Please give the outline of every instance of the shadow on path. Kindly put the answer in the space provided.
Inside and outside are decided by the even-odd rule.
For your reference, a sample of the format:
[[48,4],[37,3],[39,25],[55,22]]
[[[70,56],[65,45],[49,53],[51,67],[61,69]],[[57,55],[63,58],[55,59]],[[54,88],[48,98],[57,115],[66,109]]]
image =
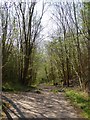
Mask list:
[[[73,119],[78,120],[86,120],[88,119],[81,118],[81,117],[76,109],[74,109],[74,108],[70,103],[65,97],[64,93],[62,92],[55,93],[51,92],[50,91],[55,88],[51,87],[53,86],[49,87],[45,86],[47,87],[42,88],[41,94],[39,94],[31,92],[22,92],[15,94],[17,93],[10,93],[6,92],[6,93],[4,92],[2,96],[2,98],[10,103],[13,107],[12,109],[11,107],[11,111],[14,107],[14,110],[17,110],[14,112],[18,114],[16,116],[15,114],[11,117],[16,118],[18,118],[22,120],[29,120],[38,119],[42,118],[42,120],[47,120],[51,118],[51,120],[53,119],[54,120],[75,120]],[[40,87],[41,89],[41,86]]]
[[[21,111],[14,102],[10,99],[3,95],[2,96],[2,100],[4,100],[10,103],[12,105],[10,106],[14,106],[12,107],[17,111],[20,116],[20,118],[25,118],[25,117]],[[9,110],[17,116],[19,117],[16,113],[9,109]]]

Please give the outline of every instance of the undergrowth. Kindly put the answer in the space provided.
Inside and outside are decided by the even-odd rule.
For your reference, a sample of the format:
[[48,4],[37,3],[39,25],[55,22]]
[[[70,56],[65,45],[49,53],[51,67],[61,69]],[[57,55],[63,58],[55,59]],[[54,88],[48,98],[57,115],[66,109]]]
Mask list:
[[82,109],[83,113],[82,111],[82,116],[83,116],[90,119],[90,97],[89,99],[87,95],[85,95],[84,91],[82,95],[82,92],[68,89],[65,90],[66,95],[76,107],[80,107],[78,108]]
[[2,86],[2,91],[7,92],[18,92],[16,91],[23,92],[27,92],[33,90],[31,89],[36,89],[38,88],[34,85],[30,86],[26,86],[19,83],[14,84],[12,83],[7,83]]

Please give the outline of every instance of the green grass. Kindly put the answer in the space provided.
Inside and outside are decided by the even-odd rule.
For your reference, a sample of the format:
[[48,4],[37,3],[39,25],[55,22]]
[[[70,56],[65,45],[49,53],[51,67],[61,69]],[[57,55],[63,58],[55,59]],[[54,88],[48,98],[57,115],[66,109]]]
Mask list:
[[81,113],[83,117],[88,118],[90,119],[90,97],[89,99],[83,91],[83,93],[79,91],[72,90],[68,89],[65,90],[66,95],[76,107],[80,107],[78,108],[82,109],[83,112]]

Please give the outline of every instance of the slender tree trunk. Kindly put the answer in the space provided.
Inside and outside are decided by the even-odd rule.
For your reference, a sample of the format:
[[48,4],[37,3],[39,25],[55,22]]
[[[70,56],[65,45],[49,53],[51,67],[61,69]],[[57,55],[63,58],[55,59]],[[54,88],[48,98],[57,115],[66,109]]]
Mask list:
[[[88,84],[87,85],[89,98],[90,96],[90,38],[88,41]],[[89,35],[89,39],[90,37],[90,30],[88,31]]]
[[24,65],[23,78],[23,82],[26,86],[28,82],[27,80],[27,77],[29,65],[29,57],[25,56],[24,61]]
[[[89,20],[88,27],[88,84],[87,85],[89,98],[90,96],[90,13],[88,15],[88,22]],[[89,7],[88,12],[90,12],[90,6]],[[90,4],[90,3],[89,1],[89,6]]]
[[[80,81],[81,84],[82,84],[82,66],[81,62],[82,64],[81,55],[80,43],[79,38],[78,25],[76,13],[76,9],[74,1],[73,3],[74,15],[75,20],[76,34],[77,43],[77,47],[78,61],[78,74],[80,78],[81,83]],[[81,86],[82,86],[83,85],[81,85]],[[82,89],[82,88],[81,87],[81,89]]]
[[[3,72],[2,77],[3,82],[7,81],[6,80],[6,71],[5,73],[6,69],[5,68],[8,57],[6,49],[6,42],[5,44],[6,41],[7,33],[8,19],[8,13],[6,13],[6,19],[4,24],[2,20],[2,33],[3,31],[2,38],[2,74]],[[3,15],[2,18],[3,20]],[[8,12],[7,10],[6,12]],[[5,24],[5,28],[4,26]]]

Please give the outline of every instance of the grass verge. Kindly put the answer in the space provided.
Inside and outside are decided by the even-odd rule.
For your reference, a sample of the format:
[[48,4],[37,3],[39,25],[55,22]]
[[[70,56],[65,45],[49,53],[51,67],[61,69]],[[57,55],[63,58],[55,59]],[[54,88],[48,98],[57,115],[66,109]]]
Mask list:
[[75,107],[76,105],[76,107],[81,109],[82,110],[81,114],[84,118],[88,118],[90,120],[90,97],[89,99],[87,95],[86,94],[86,93],[80,91],[68,89],[66,89],[65,92],[66,96],[69,98],[72,103],[72,105],[73,103]]

